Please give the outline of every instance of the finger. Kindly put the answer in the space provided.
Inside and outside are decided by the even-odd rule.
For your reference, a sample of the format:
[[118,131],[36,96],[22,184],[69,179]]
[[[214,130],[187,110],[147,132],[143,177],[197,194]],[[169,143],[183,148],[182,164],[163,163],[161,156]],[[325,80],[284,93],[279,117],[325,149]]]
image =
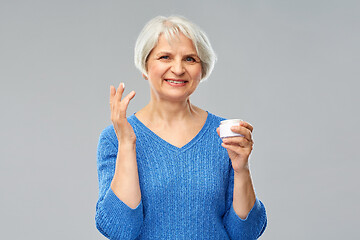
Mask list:
[[131,99],[133,99],[136,94],[136,92],[135,91],[131,91],[126,97],[125,96],[123,100],[128,104]]
[[251,124],[244,121],[242,121],[241,120],[240,125],[250,130],[251,133],[253,130],[253,126]]
[[220,138],[220,130],[219,126],[216,130],[216,131]]
[[234,145],[242,147],[248,147],[252,145],[253,143],[254,142],[250,141],[243,137],[228,137],[230,138],[225,138],[223,139],[223,143],[227,144],[228,145]]
[[[221,146],[229,150],[233,151],[238,154],[241,154],[245,152],[243,151],[247,149],[244,148],[236,145],[231,145],[224,143],[222,143]],[[253,147],[251,145],[251,147],[246,150],[251,152]]]
[[244,138],[245,138],[249,141],[251,141],[252,137],[251,131],[249,129],[242,126],[233,126],[231,127],[231,131],[234,131],[232,132],[238,133],[244,136]]
[[114,100],[118,101],[121,101],[122,95],[124,91],[125,85],[124,83],[120,83],[117,89],[115,97],[116,99]]
[[241,148],[241,147],[233,145],[229,145],[229,144],[222,143],[221,146],[238,154],[240,154],[242,149]]
[[130,100],[132,100],[134,97],[136,93],[135,91],[131,91],[121,102],[120,117],[125,118],[126,118],[126,113]]
[[110,88],[110,105],[113,101],[113,99],[116,93],[116,91],[115,87],[111,85]]

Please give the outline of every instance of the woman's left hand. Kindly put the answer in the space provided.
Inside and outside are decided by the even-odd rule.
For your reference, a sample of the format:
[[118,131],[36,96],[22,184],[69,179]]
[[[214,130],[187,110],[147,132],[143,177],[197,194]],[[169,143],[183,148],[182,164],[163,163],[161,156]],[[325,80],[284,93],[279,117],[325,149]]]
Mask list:
[[[239,125],[231,127],[231,130],[236,133],[243,135],[243,136],[230,137],[221,139],[223,140],[222,146],[227,149],[230,158],[232,162],[232,166],[235,172],[241,173],[240,172],[245,169],[248,170],[248,160],[253,148],[254,143],[252,139],[252,133],[253,129],[252,125],[246,122],[241,121]],[[217,132],[220,137],[220,130],[221,129],[217,128]]]

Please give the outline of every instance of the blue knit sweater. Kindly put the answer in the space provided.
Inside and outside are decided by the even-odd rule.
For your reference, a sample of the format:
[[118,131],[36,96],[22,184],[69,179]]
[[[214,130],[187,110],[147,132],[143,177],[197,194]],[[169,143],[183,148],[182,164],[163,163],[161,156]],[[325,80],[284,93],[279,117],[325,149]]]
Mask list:
[[257,199],[246,219],[239,218],[232,207],[233,189],[233,181],[234,175],[230,160],[226,149],[221,146],[221,140],[216,132],[221,120],[225,120],[208,112],[207,120],[201,130],[191,141],[181,148],[172,145],[159,137],[138,120],[134,114],[128,117],[128,121],[132,126],[136,135],[136,149],[141,195],[141,201],[135,209],[130,208],[119,199],[109,187],[114,174],[118,146],[118,142],[113,126],[109,126],[101,133],[98,145],[97,161],[99,184],[99,197],[96,207],[96,226],[103,235],[110,239],[206,239],[257,239],[265,229],[267,221],[264,205]]

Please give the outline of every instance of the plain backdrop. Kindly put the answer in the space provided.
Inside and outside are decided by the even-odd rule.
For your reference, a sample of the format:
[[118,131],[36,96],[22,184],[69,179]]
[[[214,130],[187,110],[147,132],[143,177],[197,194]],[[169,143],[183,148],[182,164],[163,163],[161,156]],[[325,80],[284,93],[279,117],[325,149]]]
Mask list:
[[137,93],[128,110],[129,115],[142,108],[149,101],[149,86],[133,64],[133,50],[136,38],[146,22],[157,15],[181,14],[199,25],[207,34],[219,59],[210,78],[201,84],[191,99],[194,104],[217,115],[229,118],[241,118],[253,124],[255,145],[250,161],[253,179],[258,196],[265,204],[268,216],[268,227],[261,239],[267,240],[288,239],[354,239],[358,237],[360,208],[359,177],[359,132],[360,18],[360,1],[311,0],[293,1],[289,0],[205,1],[184,0],[178,1],[36,0],[0,0],[0,73],[1,87],[0,104],[1,108],[0,215],[0,239],[104,239],[94,226],[95,206],[98,195],[96,160],[96,149],[100,131],[110,124],[109,86],[126,82],[126,94],[134,89]]

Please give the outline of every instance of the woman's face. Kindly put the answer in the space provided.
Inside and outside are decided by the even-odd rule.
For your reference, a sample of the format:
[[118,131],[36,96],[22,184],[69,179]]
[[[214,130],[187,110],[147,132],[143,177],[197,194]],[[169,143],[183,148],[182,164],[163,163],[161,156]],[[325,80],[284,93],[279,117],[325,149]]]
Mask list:
[[169,43],[164,36],[160,35],[157,44],[148,57],[147,64],[148,78],[151,89],[152,97],[174,101],[182,101],[187,100],[190,95],[195,91],[201,79],[202,73],[202,67],[200,59],[197,54],[196,50],[191,40],[181,33],[178,38],[174,37]]

